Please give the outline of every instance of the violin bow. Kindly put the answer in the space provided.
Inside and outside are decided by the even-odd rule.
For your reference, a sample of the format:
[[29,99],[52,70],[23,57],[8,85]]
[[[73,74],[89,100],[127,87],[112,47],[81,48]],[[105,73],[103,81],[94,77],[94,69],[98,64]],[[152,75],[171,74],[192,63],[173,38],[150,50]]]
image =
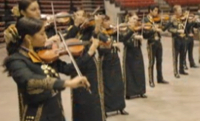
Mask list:
[[162,28],[163,21],[163,17],[162,19],[163,15],[163,9],[161,13],[161,18],[160,25]]
[[[96,14],[96,13],[100,8],[100,6],[99,6],[93,11],[92,15]],[[81,28],[85,25],[87,21],[85,21],[81,24],[80,28]]]
[[57,34],[58,34],[57,27],[56,18],[54,9],[54,5],[52,1],[51,3],[52,12],[54,19],[54,26],[56,33]]
[[143,12],[142,25],[141,35],[143,36],[144,28],[143,30],[144,26],[143,28],[144,24],[144,19],[145,13]]
[[92,15],[96,14],[96,13],[100,8],[100,6],[99,6],[93,11]]
[[186,19],[184,27],[184,31],[185,31],[188,20],[190,12],[191,11],[189,11]]
[[[64,38],[61,33],[62,32],[58,32],[58,34],[61,39],[61,41],[62,41],[66,51],[67,51],[70,58],[73,64],[78,75],[78,76],[82,76],[82,74],[73,56],[69,49],[68,45],[66,43]],[[90,89],[87,87],[85,88],[89,91],[90,95],[92,93]]]
[[119,42],[119,16],[117,16],[117,42]]

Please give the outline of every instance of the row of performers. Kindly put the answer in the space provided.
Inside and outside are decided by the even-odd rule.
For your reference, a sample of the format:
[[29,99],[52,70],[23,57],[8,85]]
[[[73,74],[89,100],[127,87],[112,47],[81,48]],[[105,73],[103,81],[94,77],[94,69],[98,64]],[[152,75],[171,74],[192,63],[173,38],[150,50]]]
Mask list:
[[[162,70],[162,50],[161,37],[160,33],[162,30],[155,25],[153,18],[158,15],[158,6],[150,6],[149,14],[144,19],[145,23],[152,26],[142,30],[142,35],[138,33],[138,16],[134,13],[127,16],[126,26],[122,26],[122,28],[117,27],[121,34],[116,34],[117,32],[110,29],[111,22],[108,16],[95,16],[95,25],[82,26],[86,19],[85,11],[81,10],[74,12],[73,23],[64,33],[64,39],[77,38],[83,42],[91,40],[91,44],[87,45],[79,54],[75,56],[75,62],[80,70],[80,72],[76,71],[74,64],[64,62],[58,58],[62,55],[66,54],[62,46],[57,47],[61,37],[63,41],[63,35],[57,36],[54,27],[50,27],[46,28],[46,24],[40,20],[41,14],[37,0],[21,0],[18,5],[21,17],[17,21],[16,25],[11,25],[3,32],[6,40],[8,56],[4,61],[4,65],[5,69],[17,84],[19,99],[20,117],[20,121],[65,121],[62,104],[61,93],[66,87],[74,88],[72,91],[72,121],[105,121],[108,112],[118,111],[124,115],[128,114],[125,110],[125,98],[129,99],[134,96],[139,96],[146,99],[145,75],[143,57],[141,47],[143,36],[148,40],[149,64],[149,80],[152,87],[154,86],[153,69],[155,58],[157,63],[157,80],[159,84],[169,84],[163,79]],[[172,32],[174,53],[175,77],[179,77],[177,66],[178,57],[180,54],[180,74],[187,74],[184,70],[184,66],[186,45],[189,51],[191,67],[196,67],[192,57],[192,49],[193,45],[192,28],[199,25],[192,20],[191,24],[187,24],[186,29],[178,27],[183,25],[181,6],[175,6],[173,20],[163,29],[167,29]],[[124,50],[123,67],[121,70],[120,60],[118,54],[118,40],[124,44]],[[71,81],[60,79],[59,72],[72,77]],[[188,16],[185,21],[189,23]],[[96,51],[98,51],[98,57],[96,57]],[[48,55],[44,57],[44,53]],[[81,72],[84,77],[79,74]],[[76,77],[78,73],[80,77]],[[78,87],[86,87],[84,88],[76,88]],[[185,35],[184,30],[187,30]],[[52,58],[50,61],[48,57]],[[186,39],[188,43],[186,44]]]

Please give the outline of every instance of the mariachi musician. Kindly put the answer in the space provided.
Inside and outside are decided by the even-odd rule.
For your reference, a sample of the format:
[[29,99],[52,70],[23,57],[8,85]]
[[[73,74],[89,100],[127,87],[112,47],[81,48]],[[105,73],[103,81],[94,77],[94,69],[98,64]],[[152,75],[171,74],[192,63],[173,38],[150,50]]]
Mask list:
[[124,89],[124,84],[122,78],[122,74],[120,61],[118,53],[119,49],[118,41],[117,36],[117,31],[116,27],[112,26],[109,16],[106,15],[102,17],[101,16],[102,20],[98,30],[96,30],[95,36],[99,37],[99,40],[104,42],[104,44],[100,44],[99,51],[99,55],[100,71],[102,72],[102,76],[104,87],[103,93],[104,91],[104,99],[105,111],[107,117],[107,113],[115,111],[119,112],[123,115],[128,115],[128,113],[124,110],[125,108]]
[[163,49],[161,41],[161,37],[160,32],[163,30],[156,24],[157,20],[159,8],[155,5],[151,5],[149,8],[149,13],[144,19],[145,24],[150,25],[151,27],[147,29],[144,29],[144,38],[148,40],[147,45],[149,61],[149,66],[148,70],[149,74],[149,78],[150,86],[153,87],[155,86],[154,81],[153,66],[154,68],[155,59],[156,59],[157,77],[157,82],[160,84],[168,84],[168,82],[164,80],[162,70],[162,63]]
[[[187,22],[188,18],[188,14],[187,13],[183,14],[182,11],[182,9],[180,5],[175,5],[173,8],[174,15],[171,18],[171,25],[169,29],[169,30],[172,34],[172,41],[173,61],[174,71],[174,75],[176,78],[180,78],[180,75],[178,74],[189,75],[187,74],[189,73],[185,72],[184,63],[186,56],[186,40],[187,40],[185,32]],[[178,55],[179,57],[179,72],[178,69]]]
[[142,51],[141,49],[143,37],[143,30],[142,25],[144,24],[140,22],[138,16],[137,17],[136,13],[127,13],[126,18],[125,25],[122,24],[120,30],[120,38],[119,40],[124,44],[123,63],[123,80],[125,84],[125,89],[126,99],[131,99],[131,97],[133,97],[138,96],[142,98],[146,98],[147,96],[145,95],[146,91],[145,74],[144,64]]
[[[196,68],[198,67],[195,63],[193,56],[194,39],[194,28],[199,28],[200,26],[200,22],[197,21],[197,17],[193,14],[189,14],[187,20],[188,18],[185,30],[186,38],[187,39],[186,44],[186,55],[188,52],[188,58],[190,67],[192,68]],[[184,65],[185,63],[185,67],[187,70],[187,65],[186,60],[187,60],[186,58]]]

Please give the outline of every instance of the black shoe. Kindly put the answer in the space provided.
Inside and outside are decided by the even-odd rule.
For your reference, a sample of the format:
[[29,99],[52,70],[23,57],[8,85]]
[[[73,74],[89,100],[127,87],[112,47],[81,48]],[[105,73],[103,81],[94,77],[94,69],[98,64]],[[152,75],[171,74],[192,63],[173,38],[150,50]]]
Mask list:
[[184,75],[188,75],[188,73],[184,71],[179,71],[180,74]]
[[142,98],[146,98],[148,97],[144,94],[141,94],[140,97]]
[[131,96],[126,96],[126,99],[131,99]]
[[129,113],[124,110],[120,110],[118,111],[122,114],[120,115],[129,115]]
[[174,74],[175,78],[180,78],[180,75],[178,74]]
[[164,80],[161,81],[158,81],[159,84],[168,84],[170,83]]
[[194,65],[189,66],[192,68],[198,68],[198,66]]
[[106,112],[105,115],[106,119],[108,116]]

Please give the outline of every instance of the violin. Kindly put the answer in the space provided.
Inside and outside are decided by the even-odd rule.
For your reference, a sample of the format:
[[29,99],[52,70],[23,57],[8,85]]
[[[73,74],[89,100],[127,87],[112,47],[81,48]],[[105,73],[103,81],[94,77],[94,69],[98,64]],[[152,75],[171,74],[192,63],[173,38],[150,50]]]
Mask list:
[[86,24],[82,24],[80,28],[85,28],[93,26],[95,26],[95,22],[94,18],[91,18],[87,20],[88,21],[84,23]]
[[188,20],[189,15],[190,17],[189,11],[185,11],[182,15],[178,16],[177,17],[178,20],[185,21],[187,18]]
[[168,14],[165,14],[161,16],[161,19],[164,21],[169,21],[170,17]]
[[154,16],[153,19],[154,22],[156,23],[161,21],[161,17],[159,16]]
[[[54,61],[58,59],[60,56],[68,54],[66,51],[63,51],[64,46],[63,43],[52,43],[44,47],[40,48],[35,48],[36,51],[41,60],[43,60],[45,62],[49,63]],[[92,42],[82,42],[79,40],[75,38],[70,39],[66,40],[66,43],[69,47],[69,49],[73,56],[80,56],[82,53],[85,47],[84,45],[87,45],[91,43]]]
[[55,18],[54,15],[47,14],[43,14],[41,15],[41,19],[45,22],[45,26],[46,28],[53,25],[54,23],[54,19],[56,19],[56,22],[59,24],[69,24],[71,20],[71,18],[73,15],[66,12],[60,12],[56,14],[55,13]]
[[142,23],[141,22],[137,22],[133,29],[135,31],[140,31],[142,28]]
[[182,15],[177,18],[178,19],[182,21],[185,21],[186,20],[186,16],[184,15]]
[[112,35],[116,33],[117,32],[116,29],[112,28],[109,28],[104,30],[101,32],[107,35]]
[[160,15],[153,17],[153,21],[156,23],[159,23],[161,21],[169,21],[170,18],[168,14],[163,14],[165,15]]
[[151,30],[153,26],[150,22],[149,23],[145,23],[143,27],[145,31],[146,30]]

